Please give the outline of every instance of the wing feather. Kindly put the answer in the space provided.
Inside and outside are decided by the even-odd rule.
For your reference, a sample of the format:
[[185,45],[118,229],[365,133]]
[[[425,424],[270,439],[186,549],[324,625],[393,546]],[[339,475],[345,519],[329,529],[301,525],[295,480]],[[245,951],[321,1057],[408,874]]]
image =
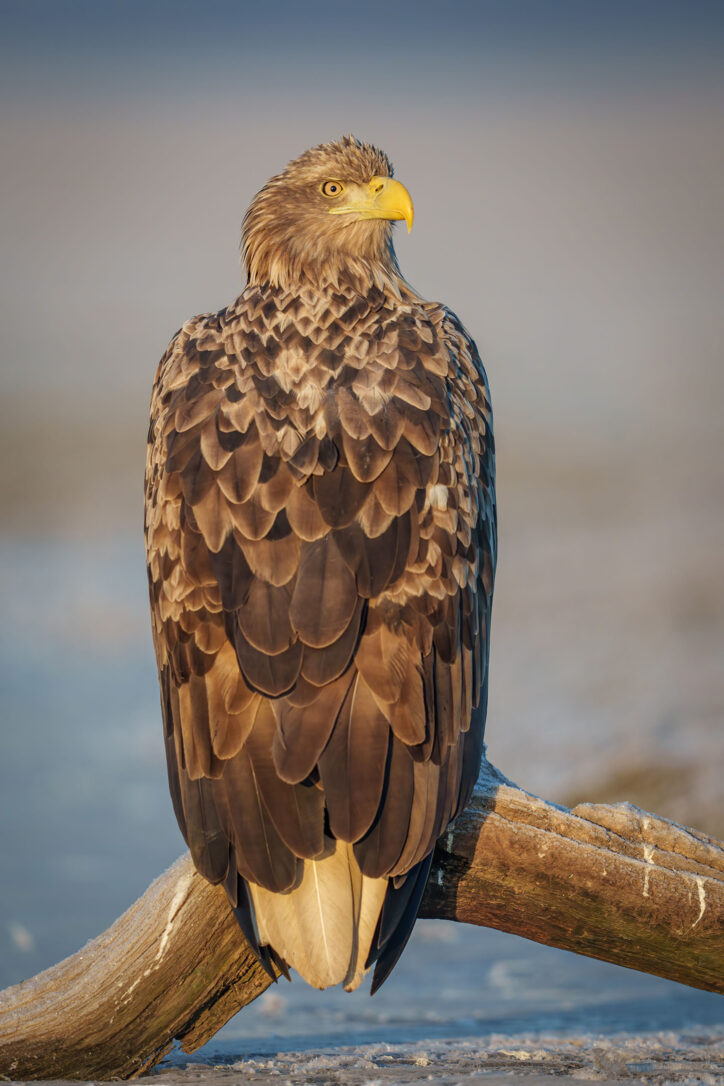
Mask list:
[[302,663],[301,676],[316,687],[322,687],[338,678],[348,667],[353,657],[358,644],[360,632],[364,625],[366,611],[365,600],[359,598],[348,626],[333,644],[322,649],[316,649],[306,645]]
[[238,608],[236,613],[239,626],[249,644],[261,652],[274,655],[290,648],[294,641],[294,635],[289,616],[289,607],[291,596],[291,588],[288,582],[280,586],[276,586],[267,581],[257,578],[251,584],[249,594],[243,606]]
[[321,539],[303,544],[299,565],[299,571],[290,605],[290,620],[297,634],[304,643],[314,648],[325,648],[333,644],[348,627],[359,603],[353,575],[344,561],[337,545],[330,534]]
[[306,780],[314,771],[336,722],[353,677],[352,672],[318,688],[302,681],[298,682],[292,694],[272,704],[278,727],[273,739],[272,752],[276,770],[282,780],[295,784]]
[[338,464],[333,470],[312,478],[313,493],[320,512],[326,524],[332,528],[342,528],[351,523],[362,507],[369,493],[368,485],[357,480],[349,469]]
[[414,777],[414,763],[408,747],[396,737],[390,742],[388,762],[383,793],[376,821],[363,839],[354,845],[354,854],[364,875],[376,878],[385,876],[396,867],[409,833],[411,812],[413,807]]
[[351,843],[359,840],[368,830],[377,814],[382,793],[389,742],[389,727],[361,674],[356,672],[329,740],[319,760],[319,769],[322,786],[324,790],[331,831],[337,839]]
[[237,868],[242,877],[275,892],[282,892],[293,887],[299,873],[299,860],[279,834],[263,800],[258,777],[252,760],[245,746],[227,764],[219,789],[223,802],[228,838],[234,841]]
[[273,746],[277,730],[277,725],[271,703],[265,699],[261,699],[260,707],[246,744],[246,750],[263,803],[283,841],[296,857],[311,858],[319,856],[324,851],[324,797],[320,790],[311,785],[291,784],[280,778],[273,759]]

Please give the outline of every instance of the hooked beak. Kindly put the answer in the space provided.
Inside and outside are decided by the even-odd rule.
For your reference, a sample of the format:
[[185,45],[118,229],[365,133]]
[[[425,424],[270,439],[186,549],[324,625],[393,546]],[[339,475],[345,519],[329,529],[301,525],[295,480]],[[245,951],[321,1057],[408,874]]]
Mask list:
[[329,214],[342,215],[353,215],[356,220],[371,219],[404,220],[407,224],[409,234],[412,227],[414,216],[413,202],[407,189],[400,182],[388,177],[374,176],[367,185],[349,187],[343,195],[343,204],[329,208]]

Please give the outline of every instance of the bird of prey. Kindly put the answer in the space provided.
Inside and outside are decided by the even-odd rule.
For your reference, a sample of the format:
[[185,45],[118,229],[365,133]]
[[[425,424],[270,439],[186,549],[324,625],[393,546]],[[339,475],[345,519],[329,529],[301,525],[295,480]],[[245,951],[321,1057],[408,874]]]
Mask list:
[[213,883],[223,883],[242,930],[270,975],[293,968],[311,985],[356,987],[374,962],[373,992],[397,962],[413,927],[438,837],[466,805],[479,772],[487,701],[490,620],[496,552],[493,433],[488,382],[475,345],[453,312],[418,295],[401,275],[392,243],[392,223],[413,220],[413,202],[383,152],[350,136],[306,151],[266,183],[250,205],[241,230],[247,285],[227,309],[190,318],[175,336],[159,365],[153,389],[146,478],[146,536],[153,632],[159,672],[169,781],[176,816],[198,871]]

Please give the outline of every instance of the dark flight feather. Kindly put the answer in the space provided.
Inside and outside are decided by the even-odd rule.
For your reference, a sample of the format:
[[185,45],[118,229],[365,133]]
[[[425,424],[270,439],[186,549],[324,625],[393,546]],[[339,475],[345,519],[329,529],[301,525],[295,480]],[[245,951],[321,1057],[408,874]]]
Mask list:
[[272,532],[270,529],[266,537],[258,540],[245,539],[240,541],[248,563],[255,576],[277,587],[287,584],[295,574],[299,565],[301,544],[297,537],[290,533],[280,538],[272,539]]
[[351,523],[363,505],[369,493],[368,485],[357,480],[348,468],[338,465],[335,469],[320,476],[313,476],[312,485],[314,496],[322,516],[330,528],[344,528]]
[[226,771],[220,783],[225,807],[225,816],[234,840],[237,867],[241,876],[276,893],[292,888],[298,876],[299,860],[279,834],[263,801],[255,768],[247,750],[244,746],[241,751],[227,763]]
[[223,822],[218,812],[212,783],[207,779],[190,780],[182,770],[181,777],[181,792],[184,822],[187,835],[186,841],[195,864],[201,873],[212,883],[218,883],[225,878],[228,867],[228,839],[224,830]]
[[209,553],[209,561],[219,587],[221,601],[224,611],[228,615],[245,605],[254,577],[243,551],[232,537],[226,540],[219,553]]
[[251,645],[237,625],[233,630],[234,646],[241,671],[248,685],[260,693],[273,698],[280,697],[292,690],[300,673],[303,653],[303,645],[297,641],[280,653],[272,656],[258,650]]
[[236,619],[241,630],[249,644],[261,652],[271,655],[275,655],[291,647],[295,637],[289,617],[289,608],[292,591],[289,583],[279,586],[275,586],[264,580],[258,578],[253,581],[245,604],[236,611]]
[[[403,885],[397,889],[390,882],[380,918],[377,950],[373,952],[367,962],[368,966],[376,963],[369,994],[374,995],[387,978],[401,956],[412,932],[432,864],[433,853],[420,862],[416,871],[410,874]],[[389,932],[386,938],[381,938],[382,931]]]
[[334,532],[334,539],[347,566],[354,575],[358,593],[365,598],[375,597],[402,575],[409,552],[411,533],[410,514],[393,519],[386,531],[376,538],[369,538],[359,524],[354,522],[345,528]]
[[305,645],[300,675],[310,683],[320,688],[333,681],[347,669],[354,655],[364,623],[366,608],[366,600],[359,598],[348,626],[332,644],[324,648],[316,649]]
[[346,696],[337,721],[329,740],[319,760],[319,771],[325,795],[331,831],[338,840],[356,842],[367,832],[377,813],[382,793],[389,741],[389,727],[361,675],[357,673]]
[[383,794],[376,820],[364,838],[355,844],[354,853],[363,873],[370,877],[382,877],[395,868],[407,839],[410,823],[410,815],[413,805],[414,779],[414,763],[408,748],[400,740],[393,738],[390,743]]
[[[334,726],[353,677],[351,673],[320,688],[313,687],[302,682],[298,683],[293,694],[274,702],[273,707],[278,727],[273,740],[272,751],[276,770],[281,779],[294,785],[307,779],[316,767]],[[307,696],[302,704],[294,704],[300,700],[294,696],[300,693],[302,688],[306,690]]]
[[224,883],[225,889],[229,898],[235,918],[249,946],[259,962],[272,980],[276,982],[276,975],[273,968],[271,950],[267,945],[260,946],[254,921],[253,909],[246,883],[238,874],[234,856],[230,861],[228,876]]
[[277,726],[271,703],[263,700],[245,746],[265,809],[269,814],[279,835],[295,856],[310,859],[320,855],[324,848],[324,797],[318,789],[300,784],[290,784],[281,779],[276,770],[273,758],[273,744],[276,736]]
[[353,576],[343,559],[333,537],[327,536],[314,542],[303,544],[299,564],[299,572],[290,604],[290,619],[297,634],[304,643],[314,648],[325,648],[334,643],[347,628],[358,606],[358,599]]

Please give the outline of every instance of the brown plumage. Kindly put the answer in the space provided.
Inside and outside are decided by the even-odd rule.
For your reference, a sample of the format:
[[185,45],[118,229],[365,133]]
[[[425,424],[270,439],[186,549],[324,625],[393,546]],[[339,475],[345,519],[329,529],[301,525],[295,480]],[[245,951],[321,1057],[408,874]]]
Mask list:
[[290,963],[317,987],[339,982],[354,987],[375,960],[374,991],[395,963],[414,924],[436,838],[467,803],[479,769],[487,699],[490,616],[496,549],[492,416],[486,377],[474,344],[452,312],[417,296],[400,274],[392,245],[391,220],[412,217],[411,203],[382,152],[349,137],[308,151],[262,189],[247,212],[242,236],[248,286],[226,310],[193,318],[175,335],[158,369],[152,398],[146,483],[146,533],[153,630],[160,678],[170,787],[178,821],[198,868],[212,882],[223,882],[240,923],[265,965]]

